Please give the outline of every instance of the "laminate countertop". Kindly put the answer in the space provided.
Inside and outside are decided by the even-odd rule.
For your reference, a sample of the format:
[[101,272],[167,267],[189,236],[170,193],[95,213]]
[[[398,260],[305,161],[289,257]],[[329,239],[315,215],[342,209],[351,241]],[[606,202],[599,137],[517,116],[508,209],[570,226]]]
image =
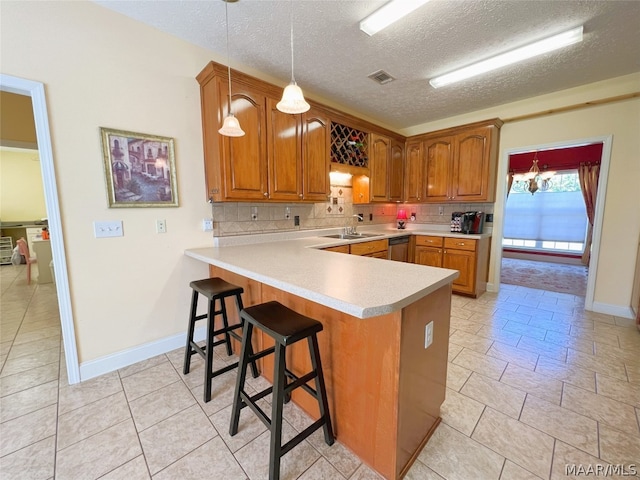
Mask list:
[[[430,234],[446,236],[459,236],[445,232],[387,229],[363,229],[361,231],[378,234],[373,237],[351,240],[327,238],[323,235],[337,232],[334,228],[331,232],[301,232],[303,238],[287,238],[276,240],[277,235],[252,236],[250,240],[231,237],[227,246],[192,248],[185,250],[185,256],[213,265],[356,317],[365,319],[397,311],[430,294],[458,277],[459,271],[394,261],[325,251],[321,248],[348,243],[355,243],[412,234]],[[239,244],[243,241],[250,241],[255,243]],[[463,235],[465,239],[474,235]]]

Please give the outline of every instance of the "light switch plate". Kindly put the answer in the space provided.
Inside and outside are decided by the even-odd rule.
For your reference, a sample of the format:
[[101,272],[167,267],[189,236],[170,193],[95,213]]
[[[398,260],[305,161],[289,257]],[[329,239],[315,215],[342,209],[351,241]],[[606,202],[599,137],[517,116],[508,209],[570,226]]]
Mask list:
[[203,220],[202,227],[205,232],[213,231],[213,219],[211,218],[206,218],[204,219]]
[[117,237],[123,236],[122,221],[94,221],[94,234],[96,238]]

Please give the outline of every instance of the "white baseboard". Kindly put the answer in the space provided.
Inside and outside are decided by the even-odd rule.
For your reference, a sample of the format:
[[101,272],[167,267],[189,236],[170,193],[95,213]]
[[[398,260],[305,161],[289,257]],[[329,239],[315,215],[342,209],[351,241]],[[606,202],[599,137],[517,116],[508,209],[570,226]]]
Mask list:
[[[80,364],[80,382],[85,381],[104,374],[109,373],[133,364],[173,350],[180,347],[184,348],[186,341],[186,332],[138,346]],[[201,341],[205,339],[207,327],[203,326],[195,329],[194,336],[194,341]]]
[[496,288],[494,283],[490,282],[489,281],[486,285],[486,288],[488,292],[498,292],[498,289]]
[[593,302],[592,309],[594,312],[607,314],[623,318],[635,319],[632,308],[629,306],[624,306],[614,305],[598,302]]

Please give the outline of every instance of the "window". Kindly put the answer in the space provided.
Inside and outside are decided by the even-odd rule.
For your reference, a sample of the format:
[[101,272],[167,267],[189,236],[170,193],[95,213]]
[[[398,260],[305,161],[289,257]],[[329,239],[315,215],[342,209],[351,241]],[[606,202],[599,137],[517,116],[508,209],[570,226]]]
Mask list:
[[522,182],[514,182],[506,203],[503,246],[525,250],[552,251],[560,251],[576,253],[583,253],[587,224],[586,210],[579,183],[577,171],[567,171],[556,175],[549,180],[549,188],[545,191],[538,191],[533,195],[524,190]]

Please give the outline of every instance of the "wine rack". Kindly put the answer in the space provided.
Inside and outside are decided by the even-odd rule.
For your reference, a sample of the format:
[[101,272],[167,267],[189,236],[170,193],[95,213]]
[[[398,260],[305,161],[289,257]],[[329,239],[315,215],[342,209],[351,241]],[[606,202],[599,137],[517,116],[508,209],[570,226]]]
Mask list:
[[368,167],[367,145],[368,139],[368,133],[332,121],[331,126],[331,162],[334,163],[359,167]]

